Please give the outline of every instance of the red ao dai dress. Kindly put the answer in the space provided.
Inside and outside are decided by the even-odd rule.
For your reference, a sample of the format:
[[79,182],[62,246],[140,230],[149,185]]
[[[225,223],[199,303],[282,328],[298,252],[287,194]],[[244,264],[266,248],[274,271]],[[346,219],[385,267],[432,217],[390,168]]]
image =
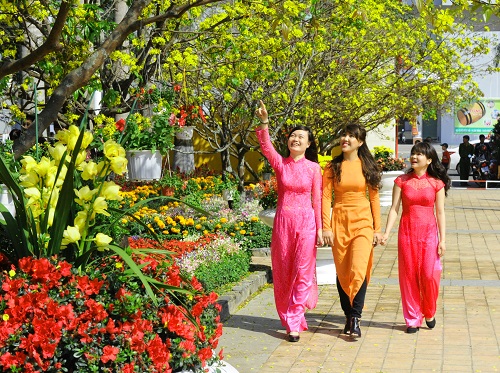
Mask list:
[[444,183],[440,180],[431,177],[426,173],[420,177],[413,173],[398,176],[394,182],[401,188],[402,212],[398,234],[398,255],[399,279],[404,318],[408,327],[420,327],[424,317],[431,318],[435,316],[442,267],[438,252],[438,228],[434,210],[437,192],[444,187]]
[[277,311],[283,326],[287,332],[307,330],[307,323],[305,317],[306,308],[313,309],[316,305],[317,300],[316,267],[316,250],[317,230],[321,228],[321,188],[322,178],[320,165],[305,158],[294,161],[291,157],[283,158],[273,147],[267,129],[257,129],[256,133],[261,146],[261,150],[275,171],[278,187],[278,199],[272,234],[271,253],[274,289],[274,294]]

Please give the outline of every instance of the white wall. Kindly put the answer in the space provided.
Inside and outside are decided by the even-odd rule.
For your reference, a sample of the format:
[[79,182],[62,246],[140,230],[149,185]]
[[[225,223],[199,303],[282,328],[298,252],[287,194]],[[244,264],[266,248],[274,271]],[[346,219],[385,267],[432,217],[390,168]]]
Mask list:
[[396,144],[396,135],[395,122],[393,119],[390,124],[380,126],[374,130],[368,132],[366,141],[368,146],[372,151],[375,146],[385,146],[391,149],[395,152]]

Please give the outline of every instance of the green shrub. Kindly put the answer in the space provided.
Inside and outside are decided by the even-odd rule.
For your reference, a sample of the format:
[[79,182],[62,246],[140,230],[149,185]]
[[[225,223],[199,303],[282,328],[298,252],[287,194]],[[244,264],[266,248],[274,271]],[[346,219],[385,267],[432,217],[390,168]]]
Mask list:
[[247,229],[252,232],[252,235],[246,235],[242,237],[237,237],[238,241],[240,245],[243,249],[251,250],[252,249],[269,247],[271,242],[272,228],[260,221],[249,223],[249,227]]
[[245,250],[241,250],[231,254],[224,254],[218,262],[209,261],[202,264],[198,267],[194,273],[195,276],[203,286],[204,290],[207,292],[217,291],[217,289],[229,283],[238,281],[249,272],[251,257],[250,251]]

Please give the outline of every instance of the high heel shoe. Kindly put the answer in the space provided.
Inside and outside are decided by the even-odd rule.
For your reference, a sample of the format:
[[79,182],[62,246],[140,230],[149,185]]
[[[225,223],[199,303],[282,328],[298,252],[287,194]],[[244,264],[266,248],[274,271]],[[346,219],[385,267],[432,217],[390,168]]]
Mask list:
[[345,325],[343,330],[343,334],[349,334],[350,332],[350,318],[348,317],[346,317],[346,320]]
[[298,342],[300,339],[300,335],[298,333],[293,335],[291,333],[293,332],[289,333],[288,338],[289,342]]
[[407,333],[410,334],[417,333],[419,331],[419,327],[408,327],[406,330]]
[[434,328],[436,324],[436,321],[435,316],[433,319],[429,321],[426,319],[425,318],[425,322],[428,328],[432,329]]
[[352,317],[350,323],[350,335],[352,336],[356,335],[361,338],[360,321],[358,317]]

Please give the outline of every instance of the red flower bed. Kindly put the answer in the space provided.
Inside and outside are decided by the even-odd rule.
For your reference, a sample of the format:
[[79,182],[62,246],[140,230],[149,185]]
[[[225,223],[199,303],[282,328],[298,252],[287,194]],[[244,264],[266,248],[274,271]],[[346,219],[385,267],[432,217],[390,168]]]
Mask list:
[[[0,292],[0,368],[7,372],[130,372],[170,372],[182,369],[197,369],[215,358],[212,354],[222,333],[222,325],[219,321],[220,306],[216,302],[216,294],[203,294],[199,283],[194,277],[189,284],[181,279],[178,268],[174,265],[167,267],[159,262],[143,268],[144,273],[167,285],[182,287],[187,293],[170,293],[165,290],[158,292],[158,304],[154,304],[145,293],[142,284],[134,277],[128,276],[121,261],[117,258],[105,258],[98,267],[89,268],[89,275],[77,273],[69,263],[55,260],[28,258],[21,259],[18,267],[2,273],[2,284]],[[144,258],[144,262],[153,263],[151,259]]]
[[128,242],[131,248],[155,248],[160,249],[167,250],[173,253],[175,257],[180,257],[186,253],[188,253],[198,249],[206,245],[212,241],[217,235],[215,234],[209,234],[203,236],[196,241],[166,240],[160,244],[156,241],[151,239],[139,237],[129,237]]

